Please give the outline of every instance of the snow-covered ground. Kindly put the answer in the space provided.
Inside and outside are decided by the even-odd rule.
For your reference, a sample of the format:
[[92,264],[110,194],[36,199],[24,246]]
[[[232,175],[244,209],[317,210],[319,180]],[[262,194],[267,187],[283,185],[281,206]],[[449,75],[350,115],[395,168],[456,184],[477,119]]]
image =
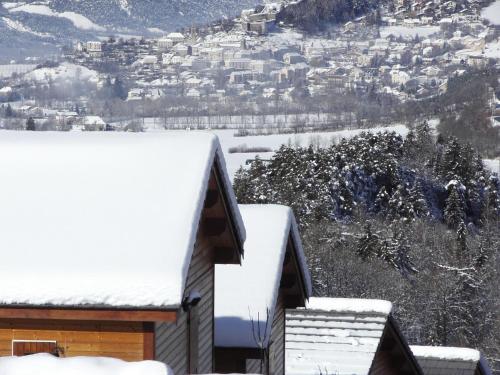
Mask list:
[[483,159],[483,162],[486,168],[490,170],[491,172],[496,173],[500,175],[500,159]]
[[65,18],[69,20],[73,23],[75,27],[82,30],[87,30],[104,31],[106,29],[94,23],[86,17],[80,14],[73,12],[65,12],[59,13],[54,11],[46,5],[36,4],[25,4],[18,6],[9,6],[9,12],[13,13],[18,12],[22,12],[41,15],[54,17],[58,17]]
[[439,31],[441,29],[437,26],[414,26],[416,27],[408,26],[389,26],[385,27],[380,27],[380,34],[382,38],[386,38],[387,36],[392,35],[396,37],[400,36],[404,38],[413,38],[418,35],[421,39],[429,36]]
[[152,375],[173,375],[173,371],[164,364],[156,361],[128,362],[119,359],[100,357],[83,357],[59,358],[47,353],[42,353],[27,356],[15,357],[4,357],[0,358],[0,374],[5,375],[70,375],[141,375],[145,374]]
[[11,29],[20,32],[29,33],[38,36],[42,37],[46,37],[47,35],[48,34],[39,33],[32,30],[28,27],[24,25],[20,22],[15,20],[10,19],[6,17],[2,17],[1,19],[6,26]]
[[500,0],[498,0],[494,2],[494,3],[487,7],[482,10],[481,14],[483,18],[487,19],[491,23],[496,25],[500,25]]
[[[486,44],[486,49],[485,47],[484,55],[489,58],[495,58],[500,59],[500,39],[497,39],[496,41]],[[500,14],[500,8],[498,11],[499,11]]]
[[35,81],[45,81],[49,78],[53,80],[75,80],[73,79],[85,80],[93,82],[97,82],[98,78],[98,73],[83,66],[73,64],[69,63],[63,63],[57,67],[53,68],[42,68],[34,70],[25,75],[25,79],[31,79]]

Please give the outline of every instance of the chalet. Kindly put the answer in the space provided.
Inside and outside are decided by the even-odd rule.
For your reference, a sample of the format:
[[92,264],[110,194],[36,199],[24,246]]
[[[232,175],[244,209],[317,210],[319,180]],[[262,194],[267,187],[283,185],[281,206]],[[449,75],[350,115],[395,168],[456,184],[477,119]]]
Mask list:
[[0,266],[0,356],[21,355],[46,352],[63,357],[86,356],[104,356],[130,361],[154,359],[168,364],[176,374],[212,372],[214,367],[214,264],[240,264],[245,231],[226,170],[220,145],[216,137],[207,133],[178,132],[166,134],[88,133],[23,134],[6,132],[0,136],[0,167],[3,179],[0,189],[1,209],[0,213],[2,260]]
[[392,316],[392,304],[386,301],[355,299],[311,298],[305,309],[287,310],[286,321],[286,373],[292,375],[340,374],[363,375],[383,374],[388,375],[423,375],[421,370]]
[[294,217],[290,208],[276,205],[239,205],[247,233],[247,239],[245,243],[245,257],[241,266],[223,265],[216,265],[215,290],[215,368],[217,373],[233,373],[284,374],[285,368],[285,309],[303,306],[311,293],[311,283]]
[[423,371],[423,375],[491,375],[492,373],[486,360],[482,354],[477,350],[466,348],[431,346],[411,346],[411,350],[417,359]]

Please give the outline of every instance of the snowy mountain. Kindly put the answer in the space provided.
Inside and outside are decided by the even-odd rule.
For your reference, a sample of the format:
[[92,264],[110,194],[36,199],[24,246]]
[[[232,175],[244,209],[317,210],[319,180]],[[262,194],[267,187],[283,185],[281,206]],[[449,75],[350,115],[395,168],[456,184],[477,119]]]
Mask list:
[[56,46],[67,45],[74,39],[87,40],[113,35],[139,35],[158,34],[197,24],[202,24],[226,17],[232,17],[240,13],[242,9],[252,7],[261,2],[257,0],[43,0],[14,2],[3,0],[0,4],[0,48],[2,52],[0,59],[19,57],[30,51],[33,56],[38,49],[52,54]]

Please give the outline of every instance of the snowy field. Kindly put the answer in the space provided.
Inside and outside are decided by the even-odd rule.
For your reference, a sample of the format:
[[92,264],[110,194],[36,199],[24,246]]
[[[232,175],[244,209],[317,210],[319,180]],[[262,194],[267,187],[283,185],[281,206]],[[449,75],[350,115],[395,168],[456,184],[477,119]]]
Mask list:
[[498,0],[494,2],[494,3],[487,7],[483,9],[481,13],[482,17],[488,20],[492,24],[496,25],[500,25],[500,0]]
[[46,5],[32,4],[23,4],[18,6],[14,6],[11,2],[8,11],[12,13],[19,12],[23,12],[33,14],[55,17],[65,18],[71,21],[75,27],[82,30],[86,30],[105,31],[106,29],[94,23],[86,17],[80,14],[73,12],[65,12],[59,13],[54,11]]
[[35,81],[45,81],[49,78],[53,80],[68,80],[68,81],[77,79],[82,80],[87,80],[93,82],[98,82],[98,73],[83,66],[73,64],[69,63],[61,63],[58,67],[52,68],[43,68],[34,70],[29,73],[24,77],[27,79],[31,79]]
[[380,34],[383,39],[391,35],[398,37],[400,36],[406,39],[411,39],[418,35],[421,38],[425,38],[431,35],[440,31],[440,28],[437,26],[414,26],[416,27],[408,26],[389,26],[385,27],[380,27]]

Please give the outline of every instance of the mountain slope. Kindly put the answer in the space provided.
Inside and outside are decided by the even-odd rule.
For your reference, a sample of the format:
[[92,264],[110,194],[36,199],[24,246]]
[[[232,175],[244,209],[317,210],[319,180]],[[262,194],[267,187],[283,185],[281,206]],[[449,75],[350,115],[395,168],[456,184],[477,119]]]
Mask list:
[[[232,17],[240,13],[242,9],[253,7],[261,0],[44,0],[16,1],[0,2],[0,31],[3,35],[0,39],[0,48],[3,52],[0,57],[0,63],[8,59],[21,57],[32,49],[38,50],[53,52],[56,48],[70,44],[75,40],[89,40],[110,35],[149,35],[151,30],[170,31],[198,24],[205,24],[224,17]],[[39,48],[40,43],[49,43],[51,48]],[[16,46],[20,47],[12,53]]]

